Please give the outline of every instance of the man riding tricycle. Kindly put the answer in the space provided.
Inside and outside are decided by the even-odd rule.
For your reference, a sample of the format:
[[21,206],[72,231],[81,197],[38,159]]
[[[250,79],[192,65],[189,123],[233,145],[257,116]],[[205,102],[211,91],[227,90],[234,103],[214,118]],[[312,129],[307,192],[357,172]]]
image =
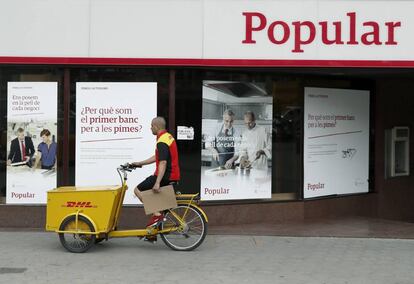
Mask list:
[[47,202],[47,209],[46,230],[58,233],[62,244],[69,252],[85,252],[96,243],[112,238],[125,237],[140,237],[153,242],[159,234],[165,244],[174,250],[187,251],[197,248],[203,241],[207,232],[207,217],[204,211],[198,205],[199,199],[197,194],[175,194],[176,200],[176,206],[155,213],[148,223],[146,228],[131,230],[118,230],[117,227],[124,198],[127,188],[127,174],[136,168],[156,162],[156,171],[154,175],[149,177],[137,186],[134,192],[142,202],[142,191],[151,190],[156,193],[160,192],[161,188],[165,186],[163,190],[172,190],[171,186],[176,184],[179,178],[178,157],[174,139],[165,130],[165,122],[164,118],[156,117],[151,124],[151,129],[154,135],[157,135],[157,145],[155,155],[146,160],[123,165],[117,168],[121,181],[121,186],[75,187],[71,186],[63,187],[48,191]]

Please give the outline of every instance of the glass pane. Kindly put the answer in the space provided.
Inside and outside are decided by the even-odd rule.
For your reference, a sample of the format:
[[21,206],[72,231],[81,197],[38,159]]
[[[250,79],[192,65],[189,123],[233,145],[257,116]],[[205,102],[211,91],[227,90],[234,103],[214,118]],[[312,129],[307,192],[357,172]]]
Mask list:
[[406,159],[408,158],[408,154],[406,150],[407,145],[407,141],[396,141],[395,144],[395,173],[398,174],[402,174],[407,173],[407,169],[406,167],[407,163]]

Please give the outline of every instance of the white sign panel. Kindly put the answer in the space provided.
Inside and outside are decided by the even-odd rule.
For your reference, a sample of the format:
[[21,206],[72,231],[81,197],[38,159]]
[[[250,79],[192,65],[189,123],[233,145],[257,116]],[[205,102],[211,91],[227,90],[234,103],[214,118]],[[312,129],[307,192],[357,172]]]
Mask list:
[[[201,199],[206,200],[259,199],[271,198],[272,148],[272,96],[267,94],[262,83],[253,83],[210,81],[203,81],[202,145],[201,156],[202,163],[201,172]],[[230,95],[227,90],[235,90],[244,84],[243,90],[247,90],[248,96],[238,96],[237,92]]]
[[369,91],[315,88],[305,88],[304,138],[304,198],[309,198],[330,195],[368,192],[369,150]]
[[300,60],[414,60],[411,51],[414,47],[414,41],[411,36],[414,29],[414,18],[410,15],[414,8],[414,1],[242,1],[207,1],[205,11],[204,58],[220,58]]
[[194,140],[194,129],[193,127],[181,126],[177,126],[177,140]]
[[[151,120],[156,116],[157,96],[157,83],[76,83],[76,90],[77,99],[76,132],[76,186],[112,185],[120,184],[121,181],[116,171],[118,166],[127,162],[141,161],[155,154],[155,137],[150,130]],[[139,202],[132,191],[136,185],[146,177],[154,173],[155,166],[146,166],[129,174],[128,183],[129,189],[126,194],[124,204],[135,204]]]
[[46,204],[46,192],[56,187],[56,171],[57,135],[57,82],[8,82],[8,123],[7,178],[7,188],[6,203],[11,204]]

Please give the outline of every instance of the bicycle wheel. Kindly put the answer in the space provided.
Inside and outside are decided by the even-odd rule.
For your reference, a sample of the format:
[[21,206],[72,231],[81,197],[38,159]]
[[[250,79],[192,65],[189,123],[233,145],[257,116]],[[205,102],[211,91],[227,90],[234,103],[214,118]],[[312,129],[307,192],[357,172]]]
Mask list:
[[[81,253],[85,252],[94,245],[96,239],[96,235],[92,234],[63,233],[59,233],[59,237],[60,241],[64,248],[71,252],[77,253]],[[85,232],[94,232],[95,230],[92,224],[86,217],[79,215],[78,218],[78,222],[77,226],[78,230]],[[68,216],[62,223],[59,230],[62,231],[72,231],[76,230],[76,216]]]
[[[204,240],[207,233],[207,224],[205,218],[199,211],[199,210],[191,206],[179,205],[179,206],[171,210],[181,218],[183,219],[184,223],[181,227],[179,222],[169,210],[165,215],[165,220],[161,225],[161,230],[166,230],[171,229],[171,232],[161,234],[161,238],[167,246],[174,250],[183,251],[189,251],[198,247]],[[187,212],[185,216],[183,215]]]
[[94,242],[96,244],[98,244],[104,241],[106,239],[104,238],[96,238]]

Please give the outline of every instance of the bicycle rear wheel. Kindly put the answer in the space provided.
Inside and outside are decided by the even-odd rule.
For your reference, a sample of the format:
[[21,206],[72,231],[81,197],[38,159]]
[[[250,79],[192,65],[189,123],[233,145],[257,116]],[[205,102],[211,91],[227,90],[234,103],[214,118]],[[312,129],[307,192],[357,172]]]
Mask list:
[[[207,223],[201,212],[197,209],[191,206],[184,205],[180,205],[173,209],[172,209],[165,214],[165,220],[161,225],[161,230],[171,230],[171,232],[161,234],[161,238],[167,246],[174,250],[183,251],[189,251],[198,247],[204,240],[207,233]],[[180,225],[180,221],[170,212],[171,210],[183,220],[184,224]]]

